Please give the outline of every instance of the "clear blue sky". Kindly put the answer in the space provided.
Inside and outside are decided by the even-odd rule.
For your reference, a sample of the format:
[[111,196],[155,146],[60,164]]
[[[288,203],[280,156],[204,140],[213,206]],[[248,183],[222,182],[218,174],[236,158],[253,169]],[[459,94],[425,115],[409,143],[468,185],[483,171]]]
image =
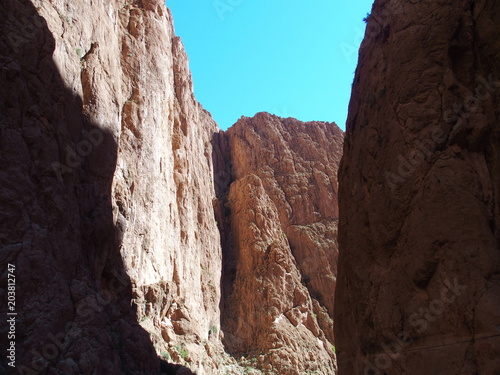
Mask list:
[[252,116],[258,112],[265,111],[284,117],[294,117],[303,121],[317,120],[335,122],[344,130],[354,71],[357,63],[358,50],[366,26],[362,20],[371,9],[373,0],[358,0],[344,1],[320,0],[167,0],[166,4],[172,10],[176,32],[182,39],[188,54],[194,82],[195,97],[212,115],[221,128],[225,129],[233,124],[242,116]]

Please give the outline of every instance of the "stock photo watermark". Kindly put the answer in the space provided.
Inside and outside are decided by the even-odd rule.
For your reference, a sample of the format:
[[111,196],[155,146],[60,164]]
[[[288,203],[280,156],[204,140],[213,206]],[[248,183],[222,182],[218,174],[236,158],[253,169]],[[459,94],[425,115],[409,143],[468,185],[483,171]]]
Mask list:
[[352,42],[343,42],[340,44],[340,48],[347,62],[352,63],[350,62],[357,61],[359,47],[364,37],[364,32],[358,27],[354,28],[355,33]]
[[[81,329],[91,324],[104,309],[114,301],[114,296],[120,293],[129,286],[125,276],[119,275],[117,271],[112,270],[113,277],[108,284],[108,289],[97,292],[89,291],[89,294],[76,303],[75,314],[75,320],[67,323],[62,331],[55,334],[51,333],[47,335],[45,343],[38,349],[34,349],[30,352],[32,359],[30,363],[16,366],[18,373],[25,375],[37,375],[46,370],[51,361],[59,357],[62,353],[66,351],[68,344],[73,338],[80,335]],[[88,352],[79,357],[79,363],[85,362],[92,367],[92,359]],[[78,368],[72,368],[69,365],[65,370],[65,375],[70,375],[74,373],[79,373]]]
[[[400,154],[397,158],[398,162],[397,170],[391,171],[386,171],[384,174],[387,185],[393,193],[415,170],[433,155],[439,145],[448,140],[448,136],[444,128],[434,128],[428,138],[420,140],[416,140],[413,144],[409,153],[405,155]],[[466,120],[481,107],[482,103],[491,97],[500,87],[500,81],[494,81],[491,74],[486,80],[483,76],[478,78],[479,83],[476,87],[474,93],[464,98],[462,103],[455,104],[453,108],[448,110],[443,114],[443,118],[446,123],[455,123],[452,130],[455,134],[466,124]]]
[[216,0],[212,2],[212,4],[220,20],[220,21],[224,21],[226,16],[225,16],[227,12],[232,12],[240,5],[245,1],[243,0]]
[[274,107],[273,110],[273,114],[274,114],[279,117],[284,118],[291,118],[289,117],[295,118],[296,116],[291,112],[289,110],[286,105],[280,108],[278,107]]
[[95,128],[87,132],[88,131],[83,131],[84,139],[76,144],[75,149],[68,145],[65,146],[66,155],[64,164],[57,162],[52,162],[52,167],[55,172],[59,182],[63,183],[63,175],[70,173],[76,168],[80,166],[83,162],[85,157],[91,154],[93,150],[103,142],[103,132],[99,129]]
[[7,335],[7,341],[8,345],[7,352],[7,362],[8,366],[12,367],[16,367],[16,321],[17,317],[16,306],[16,279],[15,277],[16,265],[8,263],[7,268],[7,324],[8,328]]
[[373,38],[379,35],[382,31],[384,27],[388,25],[392,16],[403,12],[403,4],[399,3],[394,3],[394,9],[390,10],[386,8],[376,14],[367,14],[363,21],[367,24],[365,30],[363,30],[359,27],[355,27],[352,41],[343,41],[339,46],[347,62],[350,63],[357,60],[358,56],[359,47],[365,38]]
[[[447,306],[453,304],[456,300],[468,287],[460,284],[456,277],[452,282],[448,279],[444,281],[444,285],[440,293],[440,298],[433,299],[425,306],[421,307],[415,312],[410,315],[408,319],[409,324],[417,334],[421,334],[428,330],[430,324],[435,321],[440,316],[444,314]],[[372,361],[365,359],[364,375],[381,375],[383,370],[386,370],[392,366],[393,361],[397,361],[405,350],[411,347],[415,340],[409,332],[405,331],[401,331],[396,335],[396,339],[390,343],[381,345],[382,353],[377,355]]]
[[20,19],[16,19],[12,14],[8,14],[7,22],[9,22],[16,25],[17,32],[9,32],[6,36],[11,46],[15,51],[15,52],[19,52],[21,46],[25,44],[33,43],[33,39],[37,36],[38,29],[45,27],[45,22],[43,18],[37,15],[36,16],[28,17],[25,16]]

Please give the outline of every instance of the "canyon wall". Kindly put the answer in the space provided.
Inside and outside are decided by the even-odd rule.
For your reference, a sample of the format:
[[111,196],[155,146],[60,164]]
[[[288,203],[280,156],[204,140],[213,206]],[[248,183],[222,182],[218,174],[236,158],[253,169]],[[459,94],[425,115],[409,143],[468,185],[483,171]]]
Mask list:
[[222,324],[226,338],[225,343],[230,352],[256,359],[265,369],[273,365],[279,375],[307,373],[332,374],[335,368],[335,358],[333,342],[333,301],[336,277],[338,208],[337,203],[337,170],[340,159],[343,133],[335,124],[319,122],[304,123],[290,118],[284,119],[265,113],[260,113],[252,118],[243,117],[224,134],[218,136],[226,138],[223,144],[228,144],[226,157],[231,167],[231,184],[219,192],[217,218],[222,227],[224,262],[223,279],[224,307]]
[[340,249],[335,307],[335,329],[339,374],[500,374],[500,368],[500,137],[499,119],[500,62],[500,3],[486,0],[400,1],[378,1],[374,3],[361,49],[350,104],[343,158],[339,174],[339,194],[340,204],[339,241]]
[[[31,374],[169,374],[177,373],[218,374],[300,374],[308,371],[327,375],[335,372],[333,337],[333,294],[336,281],[337,182],[336,177],[343,135],[333,123],[306,123],[259,113],[254,119],[241,119],[233,129],[224,134],[194,97],[187,58],[180,40],[174,33],[172,16],[160,0],[101,0],[97,1],[37,0],[5,0],[0,3],[0,59],[2,80],[0,122],[0,229],[1,299],[6,302],[9,267],[16,278],[15,371],[2,354],[0,364],[6,372]],[[6,325],[0,325],[1,350],[9,347]],[[8,307],[2,303],[2,315]]]
[[171,16],[162,1],[78,1],[2,1],[2,79],[2,171],[2,263],[12,263],[16,266],[18,319],[17,365],[36,373],[139,373],[157,373],[161,370],[157,353],[178,362],[190,356],[192,369],[215,367],[205,348],[222,351],[221,341],[208,335],[219,327],[221,255],[219,236],[213,215],[212,200],[211,138],[218,126],[194,99],[187,59],[180,41],[174,34]]

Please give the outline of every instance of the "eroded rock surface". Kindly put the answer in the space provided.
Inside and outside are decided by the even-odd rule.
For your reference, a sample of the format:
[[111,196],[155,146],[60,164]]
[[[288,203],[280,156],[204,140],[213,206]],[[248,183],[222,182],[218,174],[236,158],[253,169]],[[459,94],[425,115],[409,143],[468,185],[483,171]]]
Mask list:
[[[16,264],[18,299],[17,365],[42,373],[61,374],[120,373],[157,374],[160,370],[159,354],[168,360],[186,364],[199,373],[215,373],[223,348],[218,337],[221,261],[219,234],[213,215],[212,199],[214,195],[211,149],[212,134],[219,128],[194,99],[187,59],[180,41],[174,34],[171,15],[161,0],[85,2],[87,1],[2,1],[2,111],[1,155],[2,243],[2,265],[8,262]],[[54,351],[52,335],[61,342]],[[2,324],[2,344],[6,337]]]
[[292,119],[284,119],[261,112],[252,118],[242,118],[226,132],[229,155],[233,183],[229,186],[227,201],[221,220],[225,237],[225,251],[234,254],[224,265],[225,308],[224,315],[225,343],[231,351],[254,358],[265,368],[272,368],[282,374],[300,374],[308,371],[329,374],[334,372],[332,311],[336,276],[337,245],[336,240],[338,210],[336,173],[340,157],[343,134],[335,124],[317,122],[305,123]]
[[[177,373],[218,374],[267,373],[296,374],[308,371],[330,375],[334,370],[332,315],[336,268],[337,184],[335,177],[343,134],[333,124],[315,123],[305,124],[264,114],[239,122],[229,136],[220,133],[216,123],[194,98],[188,61],[180,40],[174,34],[172,17],[161,0],[110,1],[6,0],[0,3],[1,130],[0,135],[0,265],[15,264],[17,325],[16,348],[18,370],[28,374],[170,374]],[[228,354],[243,350],[264,355],[255,363],[247,359],[240,363]],[[2,302],[6,300],[7,271],[3,268],[0,282]],[[235,319],[222,330],[220,306]],[[6,324],[0,325],[0,343],[7,348]],[[245,139],[253,144],[249,149],[238,143]],[[8,367],[2,354],[0,366]],[[266,137],[250,135],[265,131]]]
[[500,374],[500,237],[499,112],[500,48],[499,39],[500,3],[489,1],[389,1],[375,1],[360,53],[349,112],[344,153],[340,171],[339,271],[335,304],[335,334],[340,374]]

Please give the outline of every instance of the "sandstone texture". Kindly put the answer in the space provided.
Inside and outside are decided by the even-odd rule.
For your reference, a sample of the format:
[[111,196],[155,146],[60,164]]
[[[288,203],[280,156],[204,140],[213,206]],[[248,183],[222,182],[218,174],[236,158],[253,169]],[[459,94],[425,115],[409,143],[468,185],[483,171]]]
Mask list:
[[339,239],[340,249],[335,306],[335,335],[340,375],[369,374],[401,375],[406,374],[500,374],[500,137],[499,123],[500,62],[500,3],[482,0],[438,1],[388,1],[375,1],[360,52],[349,111],[343,159],[339,173]]
[[336,276],[337,245],[336,240],[338,215],[336,173],[340,158],[343,133],[335,124],[317,122],[305,123],[292,119],[284,119],[265,113],[260,113],[252,118],[242,118],[225,133],[232,182],[225,193],[222,189],[220,202],[224,207],[218,221],[224,226],[223,234],[224,252],[233,255],[225,258],[223,275],[224,295],[223,327],[225,335],[225,343],[232,353],[242,354],[258,362],[262,369],[272,369],[280,374],[292,374],[313,373],[330,374],[334,373],[333,330],[333,300]]
[[[119,373],[156,374],[160,372],[159,355],[178,363],[187,363],[199,373],[213,373],[218,364],[207,354],[223,350],[218,337],[209,333],[219,331],[221,255],[219,235],[213,214],[212,199],[214,195],[211,164],[211,139],[218,126],[194,99],[187,59],[180,40],[174,35],[171,16],[162,1],[104,1],[100,2],[22,1],[2,2],[2,97],[1,171],[2,229],[2,264],[12,263],[16,265],[18,318],[17,365],[38,373],[62,374]],[[2,341],[7,337],[2,324]]]
[[[0,107],[0,292],[2,317],[7,311],[8,264],[13,264],[16,281],[16,371],[11,370],[3,353],[0,360],[0,373],[49,374],[298,374],[305,373],[332,374],[335,370],[332,323],[337,251],[337,171],[343,135],[334,124],[301,122],[263,114],[240,120],[234,129],[224,134],[194,97],[187,58],[180,39],[174,35],[172,16],[161,0],[111,0],[89,1],[47,0],[5,0],[0,3]],[[0,325],[0,344],[3,352],[9,347],[6,324]]]

